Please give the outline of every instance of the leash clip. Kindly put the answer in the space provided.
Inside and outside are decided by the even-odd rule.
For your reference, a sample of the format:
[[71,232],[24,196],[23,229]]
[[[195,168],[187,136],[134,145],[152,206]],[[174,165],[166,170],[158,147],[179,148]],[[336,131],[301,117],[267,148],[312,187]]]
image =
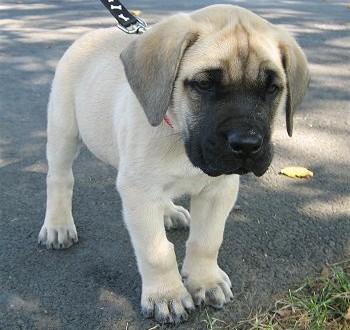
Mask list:
[[111,14],[117,21],[117,27],[124,32],[128,34],[141,34],[147,30],[147,23],[141,19],[136,17],[129,12],[125,7],[119,0],[100,0],[104,6],[108,9]]
[[137,22],[126,27],[119,23],[117,23],[117,27],[124,32],[128,34],[139,34],[143,33],[147,31],[147,23],[143,20],[139,18],[136,18]]

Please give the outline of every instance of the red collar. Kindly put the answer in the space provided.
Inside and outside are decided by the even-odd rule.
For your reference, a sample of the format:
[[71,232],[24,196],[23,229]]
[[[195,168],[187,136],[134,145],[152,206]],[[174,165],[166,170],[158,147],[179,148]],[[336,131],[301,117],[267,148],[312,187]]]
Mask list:
[[164,118],[165,119],[163,119],[166,124],[171,128],[174,128],[173,125],[172,125],[170,120],[168,116],[166,114]]

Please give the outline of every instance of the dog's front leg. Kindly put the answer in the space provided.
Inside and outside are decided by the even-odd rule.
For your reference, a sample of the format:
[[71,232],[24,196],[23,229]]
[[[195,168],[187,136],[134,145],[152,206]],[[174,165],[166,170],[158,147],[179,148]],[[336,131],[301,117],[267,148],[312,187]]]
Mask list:
[[191,215],[190,234],[186,246],[186,254],[182,271],[185,285],[191,294],[196,305],[203,303],[218,308],[222,308],[224,304],[232,300],[231,283],[229,278],[225,272],[218,266],[217,262],[218,252],[223,239],[223,235],[226,219],[236,200],[238,192],[239,182],[239,177],[235,175],[228,177],[223,177],[215,184],[208,187],[198,195],[192,197],[191,202]]
[[142,278],[142,290],[141,305],[143,313],[146,317],[153,317],[161,323],[177,323],[186,320],[189,314],[194,308],[193,300],[183,284],[181,278],[177,265],[173,244],[168,241],[166,236],[163,217],[165,205],[161,200],[154,197],[142,187],[128,180],[118,178],[118,189],[122,198],[124,215],[124,219],[132,241],[136,256],[139,270]]

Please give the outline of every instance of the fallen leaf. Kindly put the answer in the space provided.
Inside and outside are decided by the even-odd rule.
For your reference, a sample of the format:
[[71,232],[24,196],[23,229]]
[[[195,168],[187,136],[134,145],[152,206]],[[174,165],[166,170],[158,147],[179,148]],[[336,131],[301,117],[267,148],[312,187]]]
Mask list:
[[350,307],[349,305],[347,312],[344,317],[346,319],[344,320],[350,321]]
[[328,279],[330,277],[331,273],[331,269],[329,267],[325,266],[322,270],[321,273],[321,277],[325,279]]
[[289,317],[291,313],[291,309],[287,308],[283,308],[285,309],[280,309],[274,312],[280,317],[283,318]]
[[286,176],[294,178],[308,178],[313,177],[313,172],[303,167],[293,166],[291,167],[286,167],[280,171],[280,174],[286,175]]
[[139,10],[130,10],[130,13],[136,16],[142,15],[140,14],[143,13]]

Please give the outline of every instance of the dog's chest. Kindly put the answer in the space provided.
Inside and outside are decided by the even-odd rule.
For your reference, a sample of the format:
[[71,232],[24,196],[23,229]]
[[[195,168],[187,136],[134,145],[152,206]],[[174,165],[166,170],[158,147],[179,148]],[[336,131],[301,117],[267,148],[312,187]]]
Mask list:
[[164,185],[163,188],[164,193],[172,198],[175,198],[184,195],[194,195],[198,194],[207,186],[208,186],[213,179],[207,176],[202,173],[195,176],[186,177],[180,176],[171,176]]

